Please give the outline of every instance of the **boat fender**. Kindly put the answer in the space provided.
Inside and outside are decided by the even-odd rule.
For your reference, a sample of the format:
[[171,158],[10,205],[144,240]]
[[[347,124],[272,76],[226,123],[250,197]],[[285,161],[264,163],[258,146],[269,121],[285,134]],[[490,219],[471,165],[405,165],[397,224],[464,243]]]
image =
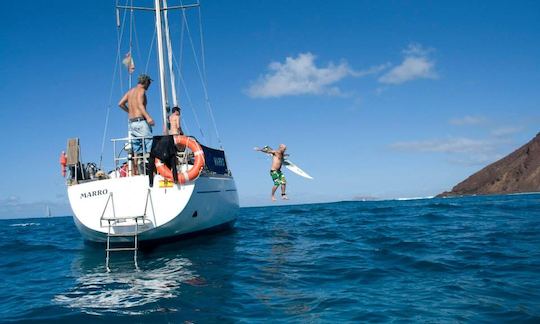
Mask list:
[[64,151],[62,151],[60,157],[61,173],[64,178],[66,175],[66,173],[67,157]]
[[129,164],[125,163],[119,168],[119,173],[120,177],[127,177],[128,175],[128,170],[129,172],[128,165]]
[[[193,167],[187,171],[179,172],[177,173],[180,184],[184,184],[188,182],[192,181],[198,178],[205,164],[204,153],[201,147],[197,141],[193,138],[188,137],[183,135],[174,135],[174,141],[175,145],[179,148],[183,147],[187,147],[193,152],[194,156],[194,160]],[[155,162],[156,170],[159,174],[169,181],[173,181],[173,174],[171,170],[162,161],[155,157]]]

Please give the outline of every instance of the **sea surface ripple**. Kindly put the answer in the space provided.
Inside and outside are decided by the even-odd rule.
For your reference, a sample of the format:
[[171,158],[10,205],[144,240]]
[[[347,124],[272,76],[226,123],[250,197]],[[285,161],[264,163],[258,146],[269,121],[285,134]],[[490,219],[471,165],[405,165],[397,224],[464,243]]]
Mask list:
[[213,322],[296,322],[300,323],[371,322],[540,322],[540,194],[399,201],[347,202],[303,205],[242,208],[235,229],[144,249],[139,256],[140,271],[134,271],[132,254],[115,254],[112,258],[112,273],[106,273],[103,247],[84,244],[70,217],[1,220],[0,226],[0,321],[65,322],[69,323],[127,321],[146,322],[204,323]]

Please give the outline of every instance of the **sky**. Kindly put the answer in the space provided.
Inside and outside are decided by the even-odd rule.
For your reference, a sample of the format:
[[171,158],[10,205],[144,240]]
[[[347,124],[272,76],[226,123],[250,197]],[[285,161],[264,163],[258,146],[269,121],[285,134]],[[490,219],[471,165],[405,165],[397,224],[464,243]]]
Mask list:
[[[256,146],[287,144],[290,159],[315,178],[309,181],[285,170],[291,204],[371,198],[382,199],[432,196],[450,189],[468,176],[525,144],[537,134],[540,121],[540,3],[536,1],[281,1],[202,1],[200,15],[197,9],[186,12],[187,27],[182,31],[182,17],[179,11],[170,14],[171,38],[183,82],[177,82],[185,129],[206,145],[223,145],[238,188],[241,206],[269,205],[271,184],[269,158],[252,150]],[[33,217],[44,216],[48,205],[55,216],[71,215],[64,180],[60,174],[59,155],[69,137],[80,137],[83,162],[98,162],[102,155],[106,171],[113,169],[111,138],[126,137],[126,114],[115,105],[128,87],[127,70],[122,66],[116,71],[118,35],[113,1],[31,1],[3,3],[0,13],[0,111],[4,134],[0,188],[0,218]],[[155,45],[151,47],[154,29],[154,16],[148,12],[136,12],[133,17],[132,48],[136,74],[147,72],[157,81]],[[148,112],[157,120],[161,120],[159,82],[154,82],[148,92]],[[120,48],[121,58],[129,51],[130,17],[127,13]],[[217,127],[216,133],[206,104],[199,70],[205,71],[208,97]],[[200,25],[203,33],[204,61],[201,57]],[[152,5],[153,1],[132,1],[136,5]],[[153,132],[159,134],[160,122]]]

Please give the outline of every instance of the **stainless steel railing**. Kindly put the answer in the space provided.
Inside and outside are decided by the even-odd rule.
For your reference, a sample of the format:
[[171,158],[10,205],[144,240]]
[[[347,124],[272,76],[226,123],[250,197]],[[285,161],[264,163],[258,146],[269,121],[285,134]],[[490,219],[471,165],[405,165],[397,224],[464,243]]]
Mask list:
[[[132,176],[134,175],[147,174],[147,170],[145,166],[148,161],[150,145],[145,143],[152,140],[153,136],[144,136],[142,137],[130,137],[111,139],[113,146],[114,166],[116,171],[119,172],[120,177]],[[142,151],[135,152],[133,151],[134,143],[142,148]],[[133,167],[137,167],[136,171]],[[148,151],[146,150],[148,145]]]

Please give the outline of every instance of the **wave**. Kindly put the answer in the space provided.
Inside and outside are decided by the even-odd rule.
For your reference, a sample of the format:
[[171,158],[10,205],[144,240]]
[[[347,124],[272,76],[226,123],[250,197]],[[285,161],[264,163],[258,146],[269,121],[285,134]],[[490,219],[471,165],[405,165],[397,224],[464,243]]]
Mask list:
[[108,273],[100,269],[96,272],[83,275],[77,279],[77,285],[68,292],[55,296],[53,302],[70,308],[77,309],[88,314],[117,313],[129,315],[138,315],[149,312],[148,308],[144,312],[134,309],[147,304],[156,303],[160,300],[176,297],[181,283],[192,285],[202,282],[189,268],[192,264],[188,259],[179,258],[177,259],[167,260],[163,266],[134,272],[130,269],[126,272]]
[[435,196],[426,196],[422,197],[407,197],[391,199],[391,200],[402,201],[418,200],[422,200],[431,199],[435,198]]
[[21,223],[11,224],[8,226],[13,227],[21,227],[34,226],[38,226],[41,224],[39,223],[35,223],[29,222],[31,223]]
[[312,213],[312,211],[311,210],[299,209],[291,209],[287,211],[284,213],[289,214],[296,215]]
[[404,322],[510,322],[537,321],[540,297],[537,271],[540,258],[537,247],[540,227],[538,196],[499,196],[401,201],[347,202],[321,205],[279,206],[241,209],[235,231],[141,251],[141,271],[134,271],[132,253],[114,255],[112,273],[105,273],[104,246],[92,249],[84,244],[71,219],[39,220],[9,220],[0,225],[0,276],[5,279],[7,289],[0,289],[0,320],[27,321],[94,322],[130,321],[129,315],[139,315],[135,322],[267,322],[273,319],[279,322],[354,322],[370,320]]
[[429,208],[444,209],[449,209],[464,208],[467,206],[462,203],[454,202],[450,202],[444,201],[446,202],[431,202],[421,207],[425,208]]
[[418,217],[420,217],[428,221],[440,221],[446,219],[446,217],[445,216],[438,213],[433,212],[429,212],[427,213],[422,214]]

